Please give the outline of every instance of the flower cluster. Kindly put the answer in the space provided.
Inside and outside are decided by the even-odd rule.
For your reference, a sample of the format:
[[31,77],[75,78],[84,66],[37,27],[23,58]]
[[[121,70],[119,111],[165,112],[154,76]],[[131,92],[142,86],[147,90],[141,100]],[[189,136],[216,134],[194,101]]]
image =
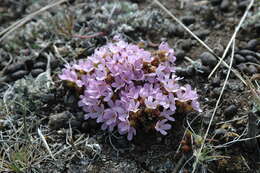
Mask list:
[[174,63],[176,59],[173,49],[169,48],[168,44],[163,42],[159,45],[159,50],[152,52],[147,51],[134,44],[130,44],[118,38],[115,42],[106,45],[95,50],[94,54],[88,58],[66,66],[59,78],[68,82],[81,89],[82,91],[78,105],[85,111],[85,119],[96,119],[96,123],[102,123],[101,129],[112,131],[116,128],[121,135],[127,134],[127,139],[130,140],[136,135],[136,129],[154,129],[164,135],[167,135],[167,130],[171,129],[170,121],[174,121],[173,115],[178,108],[182,108],[186,110],[192,110],[201,111],[198,101],[198,94],[192,89],[190,85],[181,86],[177,81],[182,79],[175,75],[175,67]]

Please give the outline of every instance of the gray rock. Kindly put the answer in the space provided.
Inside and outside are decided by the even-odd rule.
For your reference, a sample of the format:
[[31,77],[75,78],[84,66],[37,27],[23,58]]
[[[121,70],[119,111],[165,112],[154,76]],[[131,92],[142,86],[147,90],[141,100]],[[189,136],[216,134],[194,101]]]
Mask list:
[[67,127],[67,126],[69,122],[69,118],[70,120],[73,116],[72,113],[71,113],[67,111],[64,112],[56,114],[50,116],[49,119],[48,125],[51,129],[56,130],[58,129]]
[[28,74],[28,71],[22,70],[18,70],[20,71],[17,71],[11,74],[11,78],[14,80],[20,79],[21,78]]
[[192,47],[193,45],[192,46],[192,41],[189,39],[185,39],[187,40],[183,40],[181,44],[181,48],[186,51],[188,52]]
[[183,50],[179,49],[178,50],[177,49],[175,53],[176,59],[176,61],[179,62],[183,61],[183,60],[185,56],[185,52]]
[[258,61],[256,57],[249,55],[248,55],[245,57],[247,61],[255,63],[258,63]]
[[229,0],[222,0],[221,4],[220,5],[220,9],[225,12],[227,12],[229,10],[230,2]]
[[184,35],[184,30],[181,26],[177,25],[173,25],[171,28],[171,33],[176,36],[181,37],[185,36]]
[[227,132],[227,130],[223,128],[218,128],[220,129],[216,129],[215,132],[214,132],[216,136],[222,136],[226,134]]
[[239,64],[245,62],[246,60],[243,56],[239,54],[235,54],[234,56],[234,60],[235,59],[237,64]]
[[217,64],[217,58],[216,60],[215,56],[208,52],[203,52],[199,57],[201,60],[203,65],[208,66],[212,68],[216,66],[215,65]]
[[233,117],[237,112],[237,106],[232,104],[233,105],[228,106],[224,111],[224,113],[225,117],[229,119]]
[[258,71],[258,69],[253,65],[249,65],[248,67],[248,71],[250,75],[256,74]]
[[38,68],[42,69],[46,69],[46,63],[44,62],[38,62],[34,64],[33,67],[35,69],[40,69]]
[[247,49],[254,51],[255,51],[257,46],[260,45],[260,41],[256,39],[254,39],[250,40],[247,44]]
[[195,23],[196,19],[195,20],[195,16],[190,16],[192,15],[188,16],[185,16],[181,18],[182,22],[186,25],[190,25],[194,23]]
[[243,72],[247,72],[248,70],[247,69],[247,65],[243,63],[241,63],[242,64],[238,64],[236,67],[240,70],[239,71]]
[[256,56],[256,53],[253,51],[245,49],[242,50],[241,49],[238,53],[242,55],[242,56],[246,56],[251,55],[252,56]]
[[208,35],[209,35],[210,31],[205,29],[201,29],[203,30],[196,31],[194,32],[196,36],[197,35],[200,39],[205,40]]
[[0,80],[0,84],[4,82],[11,82],[12,80],[10,76],[8,75],[1,77]]
[[40,68],[36,69],[34,69],[31,71],[31,75],[34,77],[36,77],[40,74],[44,72],[44,70]]
[[24,63],[15,63],[17,64],[13,64],[6,68],[6,71],[5,69],[4,74],[8,74],[21,70],[25,70],[25,66]]

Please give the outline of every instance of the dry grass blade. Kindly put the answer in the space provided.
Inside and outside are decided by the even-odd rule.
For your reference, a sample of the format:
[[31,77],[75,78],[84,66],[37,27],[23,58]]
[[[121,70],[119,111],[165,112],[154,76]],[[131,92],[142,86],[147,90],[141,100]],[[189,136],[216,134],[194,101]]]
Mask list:
[[55,160],[55,159],[52,153],[46,140],[45,139],[45,138],[42,133],[40,129],[38,128],[37,130],[38,134],[40,137],[40,138],[43,142],[45,146],[51,157]]
[[[157,0],[154,0],[155,3],[161,8],[170,16],[179,24],[190,34],[210,52],[216,57],[220,60],[221,60],[221,58],[215,54],[215,52],[209,47],[200,39],[187,27],[176,17],[162,4]],[[231,67],[231,70],[246,86],[247,84],[245,80],[238,71],[232,68]],[[221,62],[225,67],[229,68],[229,66],[225,61],[221,61]]]
[[229,49],[231,45],[231,44],[235,38],[244,21],[249,11],[253,5],[254,4],[254,0],[251,0],[251,1],[246,10],[239,23],[237,27],[236,27],[234,32],[224,52],[220,60],[217,65],[216,65],[212,71],[209,75],[208,78],[212,78],[211,77],[219,66],[223,60],[226,56]]
[[200,156],[205,144],[206,139],[207,137],[212,123],[216,112],[224,91],[230,74],[232,65],[233,63],[234,56],[235,44],[235,40],[233,40],[232,52],[231,57],[231,61],[229,65],[229,69],[224,82],[222,89],[216,104],[213,112],[208,126],[200,147],[198,152],[196,158],[193,169],[192,173],[195,173],[197,165],[199,161]]
[[0,37],[0,42],[1,42],[9,35],[17,29],[22,26],[29,21],[34,17],[47,10],[58,5],[63,3],[67,1],[68,0],[60,0],[60,1],[50,4],[40,9],[35,12],[28,15],[22,19],[16,22],[1,32],[0,31],[0,36],[2,35],[1,39]]

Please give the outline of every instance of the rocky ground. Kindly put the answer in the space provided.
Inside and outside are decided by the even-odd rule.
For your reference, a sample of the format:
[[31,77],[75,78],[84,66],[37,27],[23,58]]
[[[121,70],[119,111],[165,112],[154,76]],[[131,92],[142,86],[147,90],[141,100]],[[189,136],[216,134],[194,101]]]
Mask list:
[[[0,172],[80,173],[89,172],[169,173],[183,173],[192,172],[194,163],[198,164],[195,172],[259,172],[260,168],[259,129],[260,104],[259,99],[260,48],[260,2],[256,0],[236,36],[233,54],[232,47],[228,50],[225,60],[227,64],[233,62],[231,73],[212,122],[210,120],[221,92],[225,79],[228,74],[228,69],[225,65],[221,65],[211,78],[207,78],[218,62],[217,56],[221,57],[251,0],[161,0],[163,4],[209,47],[214,51],[215,55],[211,53],[189,33],[152,1],[146,0],[125,1],[79,0],[66,2],[35,15],[18,28],[6,30],[9,26],[26,16],[31,15],[44,6],[52,4],[52,1],[34,0],[3,0],[0,5],[0,144]],[[170,132],[166,137],[155,133],[139,134],[129,143],[124,136],[100,130],[100,126],[91,120],[83,121],[83,111],[77,107],[77,95],[63,85],[57,76],[63,67],[64,63],[84,58],[92,54],[95,48],[105,44],[119,33],[129,42],[140,44],[151,50],[155,49],[161,41],[166,41],[174,48],[177,59],[177,74],[183,78],[182,83],[189,83],[196,88],[200,96],[200,101],[203,112],[199,113],[194,112],[174,115],[176,119]],[[200,156],[198,153],[209,125],[211,125]],[[243,77],[244,81],[238,78],[239,74]]]

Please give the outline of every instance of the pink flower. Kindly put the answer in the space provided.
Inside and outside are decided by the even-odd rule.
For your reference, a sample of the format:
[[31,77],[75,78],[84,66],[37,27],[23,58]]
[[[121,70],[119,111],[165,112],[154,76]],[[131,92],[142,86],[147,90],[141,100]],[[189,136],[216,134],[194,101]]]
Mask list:
[[174,63],[176,61],[176,57],[174,55],[174,50],[169,47],[168,43],[162,42],[159,47],[159,50],[162,50],[166,51],[166,56],[168,56],[168,60],[172,63]]
[[73,65],[73,68],[80,71],[89,72],[93,70],[94,68],[94,64],[93,66],[92,60],[91,62],[88,58],[87,60],[79,60],[79,61],[78,63]]
[[120,134],[127,134],[125,133],[129,134],[127,136],[127,138],[130,142],[136,134],[136,129],[134,127],[130,126],[130,122],[128,121],[123,121],[125,122],[120,122],[118,126],[118,130]]
[[76,72],[72,70],[68,69],[64,69],[62,74],[59,75],[59,78],[62,80],[69,81],[75,83],[78,87],[82,87],[83,86],[83,82],[80,80],[79,80]]
[[158,105],[157,101],[151,96],[147,96],[149,97],[145,99],[145,104],[147,108],[152,109],[156,109]]
[[189,101],[190,100],[194,100],[198,99],[198,96],[196,91],[192,90],[190,85],[185,85],[185,87],[181,87],[181,90],[177,91],[177,100],[183,102]]
[[156,126],[155,124],[155,129],[161,133],[162,135],[166,135],[168,133],[165,131],[171,129],[171,125],[166,123],[168,120],[166,119],[163,120],[161,120],[157,121]]
[[[136,134],[137,127],[142,127],[142,123],[148,123],[157,122],[154,129],[162,134],[166,135],[171,126],[167,121],[176,121],[172,116],[176,110],[176,105],[175,101],[185,102],[189,102],[194,110],[200,112],[202,111],[199,105],[197,91],[192,89],[190,85],[181,86],[178,82],[181,79],[175,75],[175,59],[174,52],[167,43],[161,43],[159,49],[165,58],[159,58],[153,57],[152,53],[143,49],[136,45],[127,43],[119,37],[115,37],[116,42],[109,43],[95,50],[94,54],[83,60],[66,65],[59,77],[59,79],[75,83],[84,93],[79,97],[78,106],[82,108],[85,113],[84,119],[96,119],[96,123],[102,123],[101,128],[103,130],[113,131],[116,128],[121,135],[127,135],[127,139],[131,141]],[[147,108],[153,110],[150,112],[146,112]],[[150,121],[144,122],[146,120]]]
[[169,110],[165,110],[161,112],[160,116],[165,118],[170,121],[174,121],[176,120],[172,117],[170,116],[172,115],[176,112],[174,111]]

